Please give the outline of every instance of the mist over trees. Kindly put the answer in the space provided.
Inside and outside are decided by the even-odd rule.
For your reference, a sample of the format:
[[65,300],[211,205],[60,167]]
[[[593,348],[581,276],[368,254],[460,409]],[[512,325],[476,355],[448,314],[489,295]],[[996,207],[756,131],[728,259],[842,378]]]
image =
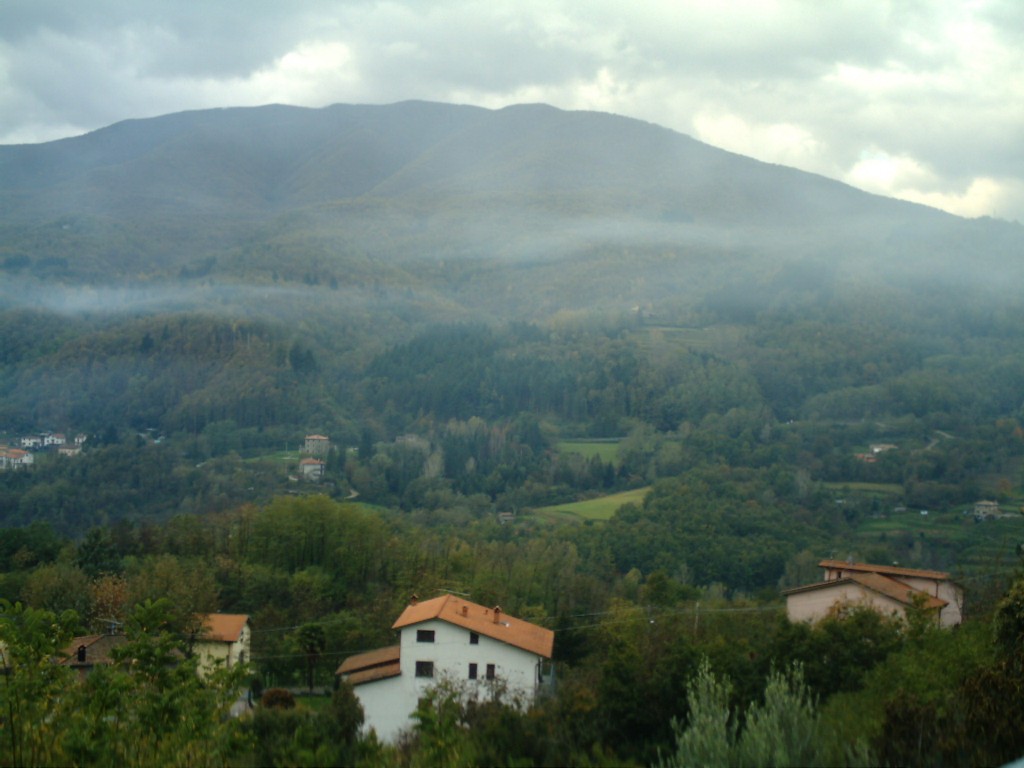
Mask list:
[[[0,630],[17,666],[0,696],[21,714],[0,721],[0,764],[144,762],[216,748],[228,764],[687,764],[698,755],[728,763],[971,764],[1004,762],[1020,754],[1020,670],[1014,656],[1024,456],[1024,313],[1021,226],[992,220],[967,221],[714,149],[661,128],[611,116],[527,106],[494,111],[410,102],[386,107],[220,109],[124,123],[72,140],[0,150],[0,446],[40,433],[87,437],[78,456],[39,450],[31,467],[0,472]],[[396,750],[357,735],[361,716],[345,688],[316,710],[279,692],[239,722],[218,719],[238,685],[323,689],[345,655],[391,643],[390,625],[410,595],[452,590],[556,630],[557,692],[528,713],[440,688],[422,706],[409,741]],[[250,613],[254,628],[251,679],[203,688],[158,664],[148,671],[182,693],[181,717],[172,728],[140,669],[112,669],[108,679],[139,714],[43,665],[72,634],[156,618],[167,632],[138,635],[136,653],[170,652],[197,611]],[[968,587],[967,623],[954,633],[856,611],[809,627],[784,620],[777,590],[817,580],[825,556],[948,570]],[[330,436],[319,481],[301,474],[303,436]],[[976,501],[996,501],[1001,517],[976,520]],[[996,712],[1002,723],[989,740],[983,714]],[[159,739],[135,738],[152,721]]]

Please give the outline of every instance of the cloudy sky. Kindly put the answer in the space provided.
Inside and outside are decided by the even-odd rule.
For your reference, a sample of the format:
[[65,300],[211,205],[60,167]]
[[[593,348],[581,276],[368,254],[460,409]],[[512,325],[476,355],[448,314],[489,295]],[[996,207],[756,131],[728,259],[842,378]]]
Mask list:
[[199,108],[280,103],[317,107],[339,102],[381,104],[414,98],[494,107],[541,101],[563,108],[607,111],[657,123],[735,152],[833,177],[870,191],[921,202],[967,216],[990,215],[1024,222],[1024,2],[1017,0],[402,0],[59,0],[0,0],[0,144],[39,142],[87,132],[123,119]]

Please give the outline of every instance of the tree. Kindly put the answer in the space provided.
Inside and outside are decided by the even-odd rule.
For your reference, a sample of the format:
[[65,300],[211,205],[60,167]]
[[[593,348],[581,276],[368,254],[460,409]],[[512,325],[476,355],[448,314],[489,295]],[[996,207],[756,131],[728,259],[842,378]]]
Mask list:
[[67,724],[62,712],[62,698],[72,683],[75,673],[68,667],[54,663],[77,627],[78,616],[70,611],[59,614],[0,599],[0,766],[25,766],[71,764],[61,736]]
[[316,665],[326,645],[326,636],[323,626],[316,624],[306,624],[299,628],[296,640],[298,645],[306,657],[308,691],[312,692],[314,683],[314,674]]
[[413,765],[434,768],[455,768],[474,765],[470,739],[463,725],[464,712],[462,691],[455,685],[443,681],[428,690],[420,700],[414,713],[416,741]]
[[672,724],[676,740],[676,752],[658,762],[665,768],[682,768],[686,766],[747,766],[872,765],[873,761],[863,743],[845,744],[822,722],[817,706],[804,683],[802,669],[796,665],[786,674],[773,669],[766,682],[763,702],[752,704],[741,727],[739,714],[731,708],[732,685],[728,678],[718,679],[705,659],[690,684],[687,696],[690,713],[686,729],[675,719]]

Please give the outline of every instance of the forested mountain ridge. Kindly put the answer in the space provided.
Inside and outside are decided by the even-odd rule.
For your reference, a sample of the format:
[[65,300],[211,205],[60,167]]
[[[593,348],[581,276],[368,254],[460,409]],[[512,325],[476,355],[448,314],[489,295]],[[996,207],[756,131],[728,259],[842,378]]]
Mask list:
[[[621,308],[731,284],[738,267],[763,282],[792,262],[826,263],[840,277],[929,275],[954,282],[998,266],[1016,276],[1021,266],[1005,257],[1024,242],[1020,227],[996,222],[967,222],[928,208],[874,196],[817,176],[731,154],[666,129],[624,117],[525,105],[493,110],[407,101],[389,106],[336,105],[317,110],[280,106],[190,112],[122,123],[79,137],[44,144],[0,147],[0,266],[10,286],[35,281],[98,285],[178,279],[253,284],[300,282],[376,292],[387,289],[417,294],[413,305],[448,311],[459,307],[523,318],[608,300]],[[562,294],[532,299],[538,288]]]

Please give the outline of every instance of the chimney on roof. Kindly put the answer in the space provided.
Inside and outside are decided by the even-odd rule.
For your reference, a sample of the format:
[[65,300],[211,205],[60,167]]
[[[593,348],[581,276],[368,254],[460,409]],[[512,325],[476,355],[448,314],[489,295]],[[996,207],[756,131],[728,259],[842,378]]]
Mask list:
[[77,647],[77,663],[84,663],[86,660],[87,649],[84,644]]
[[461,609],[462,616],[464,617],[468,616],[468,606],[464,605],[463,605]]
[[501,606],[495,606],[494,611],[493,618],[493,622],[497,625],[500,621],[500,617],[502,612]]
[[413,594],[410,598],[410,605],[416,605],[418,602],[419,598],[417,594]]

